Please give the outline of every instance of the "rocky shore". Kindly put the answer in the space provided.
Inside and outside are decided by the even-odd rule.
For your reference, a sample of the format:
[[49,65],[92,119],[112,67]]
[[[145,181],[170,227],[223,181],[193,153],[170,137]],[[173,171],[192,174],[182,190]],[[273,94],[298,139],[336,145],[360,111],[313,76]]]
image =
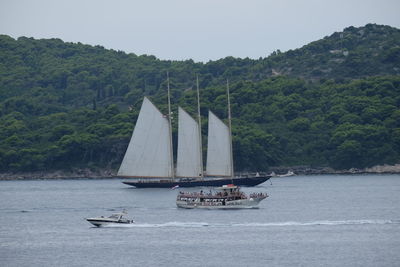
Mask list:
[[37,180],[44,179],[102,179],[111,178],[115,177],[116,173],[115,171],[107,169],[98,170],[84,169],[76,169],[67,171],[65,170],[50,171],[28,172],[20,172],[14,173],[10,172],[4,173],[0,173],[0,180],[26,180],[33,179]]
[[400,164],[390,165],[380,165],[369,168],[360,169],[356,168],[352,168],[347,170],[336,170],[332,168],[328,167],[316,167],[302,166],[280,167],[273,167],[269,169],[276,174],[284,174],[289,171],[293,171],[296,175],[310,175],[333,174],[389,174],[393,174],[400,173]]
[[[64,171],[60,170],[54,171],[48,171],[16,173],[9,172],[7,173],[0,173],[0,180],[9,180],[50,179],[99,179],[116,178],[116,171],[108,169],[100,169],[96,170],[86,169],[73,169],[75,170]],[[294,166],[288,167],[270,167],[270,173],[273,172],[276,174],[284,174],[291,170],[297,175],[312,175],[335,174],[371,174],[375,173],[382,174],[400,174],[400,164],[396,164],[394,165],[381,165],[363,169],[358,169],[354,168],[347,170],[335,170],[329,167]]]

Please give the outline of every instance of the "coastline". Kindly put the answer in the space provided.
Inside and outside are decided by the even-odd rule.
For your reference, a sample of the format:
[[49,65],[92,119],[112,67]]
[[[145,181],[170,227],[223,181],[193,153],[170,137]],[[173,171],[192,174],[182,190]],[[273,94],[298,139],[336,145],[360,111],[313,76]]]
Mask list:
[[[86,168],[84,169],[62,170],[29,172],[15,172],[17,173],[10,172],[0,173],[0,180],[36,180],[59,179],[111,179],[109,178],[122,179],[116,176],[117,174],[115,170],[107,169],[101,169],[93,170]],[[400,174],[400,164],[390,165],[385,164],[362,169],[352,168],[348,170],[335,170],[329,167],[294,166],[288,167],[271,167],[268,173],[274,172],[277,174],[286,174],[289,170],[294,172],[297,175],[314,175],[335,174],[339,175],[358,174]]]
[[293,171],[297,175],[313,175],[334,174],[341,175],[341,174],[345,175],[352,174],[400,174],[400,164],[390,165],[385,164],[383,165],[379,165],[368,168],[359,169],[357,168],[353,168],[345,170],[336,170],[330,167],[318,167],[302,166],[280,167],[272,167],[269,169],[277,174],[285,174],[289,171]]
[[112,170],[107,169],[95,170],[88,169],[84,169],[62,170],[46,171],[26,172],[12,172],[0,173],[0,180],[37,180],[60,179],[108,179],[112,178],[119,179],[121,178],[116,177],[116,172]]

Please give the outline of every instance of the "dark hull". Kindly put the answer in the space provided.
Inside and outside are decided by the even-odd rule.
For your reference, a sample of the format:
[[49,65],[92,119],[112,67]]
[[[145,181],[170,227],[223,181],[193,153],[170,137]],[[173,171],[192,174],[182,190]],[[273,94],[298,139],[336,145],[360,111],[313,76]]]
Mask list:
[[266,181],[272,177],[270,176],[261,176],[257,177],[256,176],[252,177],[248,177],[226,178],[220,178],[205,180],[200,180],[196,179],[192,180],[186,180],[174,181],[170,180],[162,181],[142,181],[144,180],[138,181],[139,180],[131,181],[123,181],[123,183],[131,186],[135,186],[137,188],[171,188],[176,186],[183,187],[218,187],[229,184],[233,184],[239,186],[255,186],[260,184]]

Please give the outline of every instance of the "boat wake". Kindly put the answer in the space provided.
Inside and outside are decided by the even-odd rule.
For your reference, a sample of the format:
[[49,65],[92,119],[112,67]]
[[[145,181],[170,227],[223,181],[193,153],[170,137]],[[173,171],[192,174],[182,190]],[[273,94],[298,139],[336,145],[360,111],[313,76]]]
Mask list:
[[211,227],[276,227],[280,227],[303,226],[329,226],[352,225],[393,225],[400,224],[400,220],[348,220],[330,221],[324,220],[322,221],[300,222],[291,221],[285,222],[252,223],[228,223],[222,224],[218,223],[196,222],[171,222],[155,224],[147,223],[138,223],[122,225],[118,224],[111,224],[106,226],[102,226],[108,228],[113,227],[136,228],[188,228]]
[[373,225],[396,224],[400,224],[400,220],[344,220],[334,221],[322,220],[322,221],[300,222],[291,221],[287,222],[283,222],[261,223],[251,223],[239,224],[235,224],[235,226],[261,227],[275,226],[279,227],[280,226],[333,226],[338,225],[336,226],[343,225]]

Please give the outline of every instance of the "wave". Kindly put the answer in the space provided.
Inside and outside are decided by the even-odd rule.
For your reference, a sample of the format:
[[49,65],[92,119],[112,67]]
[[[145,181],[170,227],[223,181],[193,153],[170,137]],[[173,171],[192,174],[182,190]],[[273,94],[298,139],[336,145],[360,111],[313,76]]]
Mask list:
[[365,225],[367,224],[372,225],[395,224],[400,224],[400,220],[344,220],[332,221],[325,220],[321,221],[301,222],[290,221],[286,222],[259,223],[254,223],[236,224],[236,226],[262,227],[269,226],[316,226],[320,225],[322,226],[327,225],[325,226],[346,225]]
[[301,222],[290,221],[286,222],[251,223],[228,223],[224,224],[218,223],[196,222],[171,222],[154,224],[150,223],[136,223],[127,225],[111,224],[104,227],[126,227],[149,228],[164,228],[168,227],[177,228],[187,228],[210,227],[279,227],[302,226],[329,226],[352,225],[381,225],[396,224],[400,224],[400,220],[348,220],[330,221],[325,220],[321,221]]

